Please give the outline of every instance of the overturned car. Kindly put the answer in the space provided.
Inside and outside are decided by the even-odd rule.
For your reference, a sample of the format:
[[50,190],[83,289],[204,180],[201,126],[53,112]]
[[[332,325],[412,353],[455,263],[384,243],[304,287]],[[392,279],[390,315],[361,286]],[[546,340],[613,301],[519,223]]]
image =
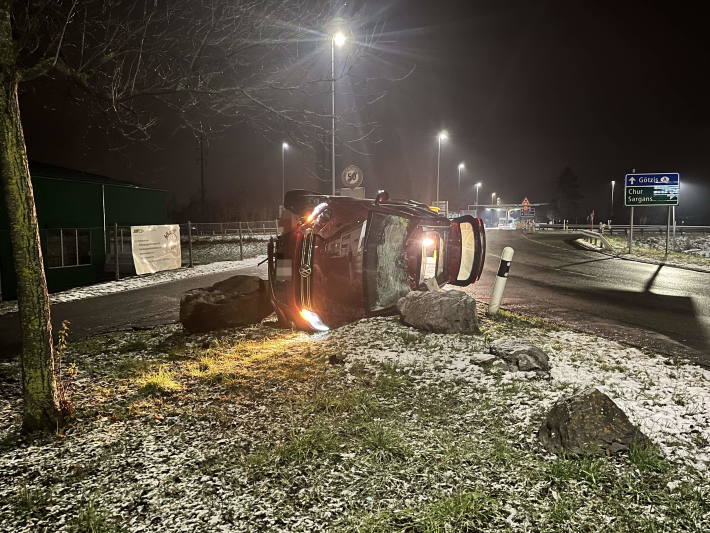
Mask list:
[[279,237],[269,242],[268,263],[270,297],[281,321],[299,329],[323,331],[369,316],[395,314],[398,299],[411,291],[435,284],[470,285],[479,279],[484,265],[486,241],[483,223],[479,218],[464,216],[450,220],[420,202],[390,200],[386,193],[381,193],[375,200],[359,199],[342,196],[327,196],[303,190],[297,190],[286,193]]

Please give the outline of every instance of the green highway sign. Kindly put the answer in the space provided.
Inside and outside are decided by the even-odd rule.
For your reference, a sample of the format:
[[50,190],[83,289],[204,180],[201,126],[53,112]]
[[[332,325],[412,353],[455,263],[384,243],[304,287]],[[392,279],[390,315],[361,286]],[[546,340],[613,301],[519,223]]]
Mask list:
[[680,182],[678,173],[656,173],[652,174],[627,174],[625,178],[625,206],[657,206],[662,205],[671,206],[678,205],[679,187]]

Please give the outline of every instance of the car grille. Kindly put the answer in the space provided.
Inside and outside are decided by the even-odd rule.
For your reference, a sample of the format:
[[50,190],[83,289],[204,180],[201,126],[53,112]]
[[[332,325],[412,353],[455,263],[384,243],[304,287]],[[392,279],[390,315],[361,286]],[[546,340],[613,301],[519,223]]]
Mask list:
[[301,259],[299,268],[300,282],[300,291],[301,307],[307,309],[311,309],[311,291],[312,269],[313,237],[312,230],[307,230],[304,234],[301,250]]

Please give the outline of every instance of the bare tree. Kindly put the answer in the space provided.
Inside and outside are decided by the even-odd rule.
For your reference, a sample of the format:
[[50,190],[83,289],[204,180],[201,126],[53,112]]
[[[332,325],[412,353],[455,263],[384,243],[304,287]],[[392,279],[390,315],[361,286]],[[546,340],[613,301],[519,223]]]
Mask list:
[[[22,333],[23,429],[55,428],[63,423],[61,388],[57,382],[57,364],[53,350],[50,314],[37,222],[18,99],[18,86],[38,78],[68,81],[85,107],[111,117],[98,123],[118,130],[127,138],[145,142],[160,118],[171,112],[180,117],[185,126],[201,132],[207,122],[212,130],[237,121],[246,121],[263,134],[289,138],[293,143],[316,150],[328,127],[331,112],[323,106],[332,80],[323,60],[324,27],[338,15],[328,0],[0,0],[0,169],[10,221],[10,233],[18,285],[18,295]],[[357,106],[377,100],[384,93],[382,84],[355,75],[356,61],[371,52],[378,22],[362,32],[337,74],[358,91],[349,110],[357,115]],[[373,124],[349,122],[362,138],[375,132]]]

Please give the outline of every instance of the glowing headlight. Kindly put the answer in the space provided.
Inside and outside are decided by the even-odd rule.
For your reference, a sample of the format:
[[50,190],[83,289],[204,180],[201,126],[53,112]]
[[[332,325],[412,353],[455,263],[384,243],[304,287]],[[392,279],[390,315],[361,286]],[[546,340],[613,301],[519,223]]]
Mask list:
[[319,331],[328,331],[329,327],[325,325],[317,314],[307,309],[302,309],[300,313],[302,317],[306,320],[313,329]]
[[307,222],[311,222],[329,205],[326,203],[321,203],[316,206],[312,212],[306,219]]

